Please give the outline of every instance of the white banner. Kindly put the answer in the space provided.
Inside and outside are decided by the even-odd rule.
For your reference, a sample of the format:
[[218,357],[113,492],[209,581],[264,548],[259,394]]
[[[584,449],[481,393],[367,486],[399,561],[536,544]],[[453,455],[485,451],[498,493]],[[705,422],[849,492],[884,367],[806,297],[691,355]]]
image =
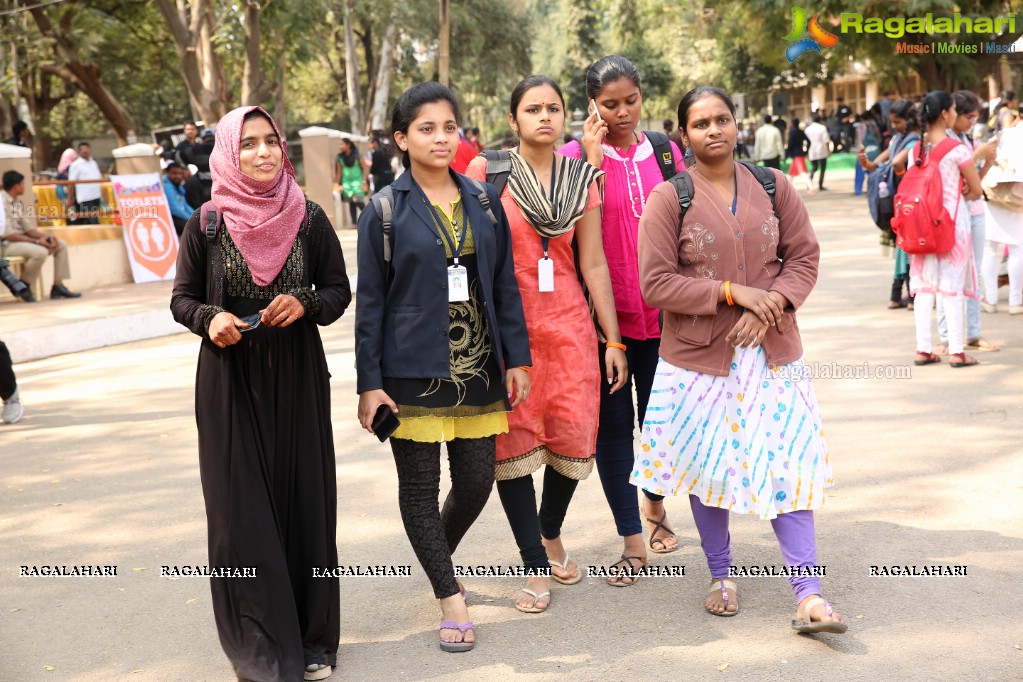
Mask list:
[[134,280],[138,283],[166,280],[173,280],[176,274],[176,262],[179,243],[172,221],[168,202],[164,193],[162,179],[159,173],[127,175],[112,175],[111,179],[123,228],[124,239]]

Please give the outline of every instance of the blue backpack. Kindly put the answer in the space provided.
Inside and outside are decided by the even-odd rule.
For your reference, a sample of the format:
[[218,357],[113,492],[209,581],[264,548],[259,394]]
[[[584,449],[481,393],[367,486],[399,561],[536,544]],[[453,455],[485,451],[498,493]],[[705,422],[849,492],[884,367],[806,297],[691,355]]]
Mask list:
[[[919,141],[919,136],[916,132],[904,136],[897,133],[893,138],[889,147],[890,151],[888,160],[878,164],[875,170],[868,174],[867,193],[867,200],[872,219],[880,230],[891,233],[891,220],[894,215],[894,200],[897,188],[898,178],[894,172],[892,161],[898,153],[914,142]],[[880,186],[882,182],[887,183],[887,196],[880,196]]]

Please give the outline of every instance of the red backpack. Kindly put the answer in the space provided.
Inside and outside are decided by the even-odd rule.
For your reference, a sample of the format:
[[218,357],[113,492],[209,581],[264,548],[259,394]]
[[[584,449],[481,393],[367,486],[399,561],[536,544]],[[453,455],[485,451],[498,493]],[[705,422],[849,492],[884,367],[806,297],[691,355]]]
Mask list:
[[943,188],[939,164],[946,154],[962,143],[952,138],[946,138],[919,163],[913,160],[914,153],[919,157],[923,141],[910,154],[910,166],[900,182],[895,198],[894,216],[891,220],[891,226],[896,235],[896,244],[909,254],[944,254],[951,250],[955,243],[955,223],[958,211],[958,196],[955,216],[950,216],[943,202]]

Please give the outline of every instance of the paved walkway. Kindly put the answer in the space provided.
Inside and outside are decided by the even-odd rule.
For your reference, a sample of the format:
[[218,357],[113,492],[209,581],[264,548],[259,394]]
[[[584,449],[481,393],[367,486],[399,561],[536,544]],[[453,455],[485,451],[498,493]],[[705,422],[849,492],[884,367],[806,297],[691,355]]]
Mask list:
[[[847,680],[1018,679],[1023,668],[1023,589],[1023,450],[1020,443],[1023,318],[985,314],[984,335],[1006,346],[1001,352],[979,354],[980,368],[914,367],[912,313],[885,309],[893,261],[882,258],[863,202],[838,188],[852,182],[836,175],[829,191],[806,199],[823,247],[820,283],[799,315],[808,362],[819,363],[816,383],[837,483],[818,519],[819,560],[826,568],[825,593],[852,624],[846,636],[798,637],[788,630],[794,606],[784,579],[752,578],[740,581],[741,615],[724,620],[701,609],[707,574],[686,499],[667,499],[667,508],[682,545],[677,553],[653,557],[654,566],[685,566],[685,578],[645,578],[632,588],[614,589],[591,577],[572,587],[555,586],[550,611],[535,617],[512,608],[519,579],[467,578],[471,615],[479,626],[477,650],[453,657],[436,647],[438,610],[400,524],[390,450],[359,429],[355,419],[352,311],[323,333],[333,380],[333,411],[340,497],[339,549],[342,565],[411,566],[411,577],[342,579],[341,680],[623,680],[628,679]],[[205,518],[198,473],[193,408],[196,337],[180,334],[17,364],[27,414],[20,424],[0,427],[0,637],[0,680],[230,681],[233,675],[216,639],[206,579],[159,577],[160,565],[206,564]],[[582,566],[609,564],[621,550],[596,474],[581,484],[564,526],[565,543]],[[168,286],[160,284],[89,294],[78,302],[0,305],[3,335],[38,318],[99,309],[129,314],[167,308]],[[460,566],[518,564],[515,545],[496,494],[454,557]],[[782,563],[769,525],[753,518],[733,516],[732,540],[738,565],[774,565]],[[114,564],[117,578],[18,577],[20,565]],[[967,565],[967,577],[870,577],[871,565]],[[855,378],[856,371],[904,376],[904,380]],[[347,256],[354,259],[353,233],[342,233]]]

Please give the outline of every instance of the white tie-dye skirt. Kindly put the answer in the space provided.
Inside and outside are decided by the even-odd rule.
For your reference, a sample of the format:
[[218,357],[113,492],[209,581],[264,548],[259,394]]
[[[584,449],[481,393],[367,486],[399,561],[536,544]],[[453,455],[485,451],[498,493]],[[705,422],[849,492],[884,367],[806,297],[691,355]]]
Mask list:
[[659,360],[631,479],[633,484],[660,495],[696,495],[704,505],[753,514],[767,520],[790,511],[819,509],[824,504],[824,490],[834,483],[809,366],[802,360],[772,370],[768,368],[763,348],[736,349],[728,376],[715,376],[675,367],[663,359]]

